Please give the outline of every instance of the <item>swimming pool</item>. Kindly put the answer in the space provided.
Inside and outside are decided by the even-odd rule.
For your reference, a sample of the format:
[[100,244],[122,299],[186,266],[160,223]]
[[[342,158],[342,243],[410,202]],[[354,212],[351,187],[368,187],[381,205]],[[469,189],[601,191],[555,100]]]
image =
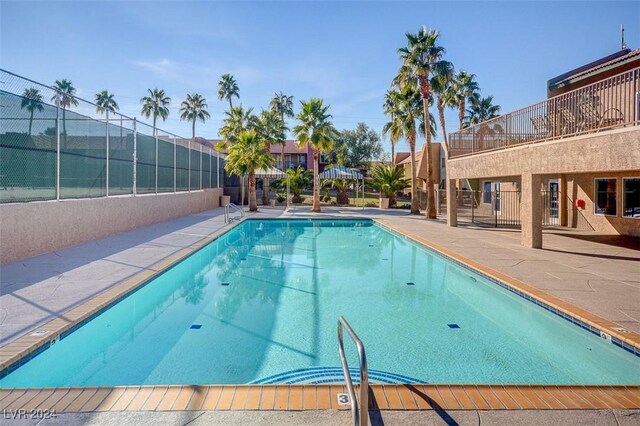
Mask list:
[[[122,300],[0,380],[0,387],[111,386],[115,385],[331,382],[341,380],[336,335],[337,316],[344,315],[366,345],[373,382],[485,383],[640,384],[640,358],[501,287],[487,279],[367,220],[247,220]],[[353,349],[349,365],[357,365]]]

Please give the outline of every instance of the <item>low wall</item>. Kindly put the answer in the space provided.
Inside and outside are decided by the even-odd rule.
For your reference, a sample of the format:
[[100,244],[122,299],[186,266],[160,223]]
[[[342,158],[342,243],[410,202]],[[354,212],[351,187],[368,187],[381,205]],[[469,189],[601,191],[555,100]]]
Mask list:
[[0,265],[27,257],[54,251],[69,246],[82,243],[140,227],[219,207],[219,198],[222,193],[222,187],[190,192],[139,195],[135,196],[118,196],[105,198],[52,201],[0,205]]

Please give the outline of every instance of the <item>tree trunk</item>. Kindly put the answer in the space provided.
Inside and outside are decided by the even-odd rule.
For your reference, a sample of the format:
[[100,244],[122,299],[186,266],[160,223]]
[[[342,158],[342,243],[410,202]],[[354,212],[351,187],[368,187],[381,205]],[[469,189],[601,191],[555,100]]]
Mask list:
[[410,152],[411,162],[411,210],[410,210],[412,214],[419,214],[419,202],[417,194],[417,175],[415,155],[415,150],[416,136],[414,131],[409,137]]
[[228,99],[230,109],[229,111],[230,113],[233,107],[232,104],[231,97],[226,98]]
[[393,143],[391,143],[391,163],[395,168],[395,144]]
[[157,132],[156,125],[157,117],[154,113],[153,118],[153,133],[154,137],[156,136]]
[[462,129],[464,120],[465,110],[465,100],[463,99],[458,106],[459,110],[458,112],[459,116],[459,129]]
[[438,97],[438,109],[440,122],[442,130],[443,139],[445,152],[445,158],[449,158],[449,147],[445,123],[444,104],[441,98],[442,97]]
[[32,126],[34,114],[34,110],[31,110],[30,120],[29,125],[29,136],[33,135],[32,134]]
[[336,204],[341,205],[347,205],[349,204],[349,200],[348,193],[345,191],[337,191],[336,196]]
[[426,138],[426,157],[428,173],[427,174],[427,202],[426,217],[430,219],[436,219],[437,217],[435,202],[435,197],[433,177],[433,167],[432,163],[430,121],[429,108],[430,83],[427,75],[419,77],[420,90],[423,100],[424,121]]
[[312,212],[321,212],[320,203],[319,172],[318,174],[319,159],[319,155],[318,151],[314,148],[313,153],[314,166],[313,177],[313,183],[314,181],[313,190],[313,199]]
[[249,191],[249,211],[258,211],[256,196],[256,182],[255,171],[251,170],[249,173],[248,179]]

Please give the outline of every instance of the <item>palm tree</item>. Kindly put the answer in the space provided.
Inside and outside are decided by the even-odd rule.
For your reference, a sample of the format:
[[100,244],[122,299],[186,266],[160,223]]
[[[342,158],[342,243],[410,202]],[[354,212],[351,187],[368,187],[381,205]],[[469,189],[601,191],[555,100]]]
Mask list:
[[102,113],[106,110],[111,111],[109,112],[114,112],[120,108],[114,98],[114,94],[109,94],[107,90],[103,90],[95,95],[96,109],[97,113]]
[[452,89],[452,85],[454,77],[454,68],[452,63],[442,60],[440,66],[435,69],[430,83],[433,92],[436,96],[437,100],[437,106],[445,151],[448,156],[449,148],[446,131],[445,114],[445,107],[453,106],[454,102]]
[[195,141],[195,131],[196,121],[199,120],[203,122],[210,118],[210,115],[206,109],[207,107],[206,100],[201,95],[196,93],[197,94],[188,94],[186,100],[181,103],[180,114],[180,118],[183,120],[192,122],[192,141]]
[[470,107],[466,111],[463,123],[463,127],[468,127],[491,119],[499,116],[500,109],[500,105],[493,105],[493,96],[490,96],[483,98],[478,95],[470,98]]
[[21,108],[26,108],[30,113],[30,117],[28,133],[30,137],[32,133],[32,125],[34,117],[34,113],[36,110],[40,112],[44,110],[42,103],[43,99],[42,96],[37,88],[31,87],[32,88],[25,89],[22,95]]
[[225,166],[226,172],[237,174],[241,176],[248,175],[249,185],[249,211],[257,211],[256,192],[256,180],[255,171],[258,169],[266,169],[272,166],[275,161],[265,148],[265,142],[257,135],[255,131],[250,131],[239,134],[236,142],[230,147]]
[[[442,59],[446,49],[437,45],[439,32],[435,30],[428,30],[423,26],[416,34],[406,33],[407,42],[406,46],[398,49],[399,56],[407,70],[409,75],[417,78],[420,92],[423,99],[423,106],[424,122],[426,127],[430,122],[429,117],[429,100],[431,96],[431,90],[430,81],[431,75],[435,70],[444,66]],[[426,138],[426,156],[428,172],[427,179],[427,189],[428,195],[426,216],[431,219],[436,219],[436,214],[434,184],[433,179],[433,167],[431,159],[431,132],[425,128]]]
[[156,136],[157,132],[156,126],[157,118],[160,117],[163,121],[166,120],[169,114],[169,106],[171,101],[170,97],[166,96],[165,91],[157,88],[152,89],[148,89],[149,95],[140,99],[143,104],[141,111],[142,115],[148,119],[151,115],[153,118],[153,135]]
[[[293,107],[293,96],[287,96],[282,92],[274,93],[274,97],[271,99],[270,104],[271,109],[279,114],[282,122],[285,122],[285,118],[294,116]],[[286,168],[285,161],[285,149],[286,141],[281,143],[281,158],[282,168],[283,172]]]
[[304,169],[302,166],[298,166],[297,169],[287,169],[286,172],[288,175],[290,189],[293,195],[292,199],[292,203],[302,203],[301,191],[311,185],[313,178],[312,173],[308,170]]
[[371,172],[372,186],[380,191],[381,195],[385,195],[386,198],[389,198],[389,206],[392,206],[396,204],[395,194],[400,191],[408,187],[410,183],[408,179],[404,178],[404,173],[402,169],[393,164],[391,165],[378,165],[373,168]]
[[77,106],[78,102],[75,97],[76,90],[71,81],[67,79],[63,79],[61,80],[56,80],[53,88],[56,92],[51,99],[55,104],[57,106],[62,108],[63,116],[63,132],[65,143],[67,142],[66,121],[66,109],[72,106]]
[[297,116],[299,124],[294,127],[293,131],[297,139],[300,146],[311,144],[314,153],[313,186],[313,201],[312,212],[321,212],[319,192],[320,188],[318,174],[318,162],[320,153],[328,152],[331,148],[337,132],[330,120],[332,116],[328,113],[329,105],[323,106],[323,99],[313,98],[306,102],[301,102],[301,110]]
[[[383,126],[383,134],[389,134],[392,145],[403,138],[407,140],[410,148],[411,166],[411,213],[415,214],[419,214],[419,201],[417,195],[417,170],[415,157],[416,145],[416,136],[419,131],[422,135],[424,131],[423,120],[423,101],[420,94],[414,85],[407,84],[400,89],[395,89],[388,92],[390,102],[389,107],[385,112],[391,117],[390,121]],[[416,127],[416,120],[420,121]]]
[[239,88],[237,83],[235,79],[231,74],[227,73],[222,75],[220,80],[218,83],[218,97],[220,100],[227,99],[229,103],[229,110],[233,109],[232,100],[234,96],[239,99]]
[[229,146],[234,144],[241,133],[247,131],[256,130],[258,123],[258,118],[253,113],[253,108],[249,108],[246,110],[240,105],[232,108],[229,111],[225,112],[225,117],[223,121],[223,126],[220,128],[219,133],[224,140],[216,146],[220,150],[226,150]]
[[[265,142],[266,150],[270,155],[270,148],[272,144],[280,144],[284,146],[286,139],[286,133],[287,129],[285,124],[278,113],[274,110],[263,110],[260,115],[257,122],[257,133]],[[269,198],[269,178],[263,178],[263,192],[262,199],[263,205],[268,204]]]
[[459,118],[459,128],[463,128],[463,124],[466,111],[466,101],[478,96],[479,86],[475,79],[475,74],[469,74],[462,70],[455,77],[452,85],[454,100],[453,102],[457,105]]

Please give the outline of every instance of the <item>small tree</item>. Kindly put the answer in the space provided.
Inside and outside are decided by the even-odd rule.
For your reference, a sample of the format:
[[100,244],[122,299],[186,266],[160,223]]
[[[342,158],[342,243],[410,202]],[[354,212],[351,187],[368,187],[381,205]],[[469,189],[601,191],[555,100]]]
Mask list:
[[294,203],[302,203],[301,192],[302,190],[311,186],[313,181],[313,177],[312,173],[308,170],[306,170],[300,166],[295,170],[291,169],[287,169],[286,172],[289,176],[289,180],[290,190],[293,194],[292,201]]
[[371,170],[372,186],[381,192],[381,196],[385,194],[385,198],[389,198],[389,207],[396,204],[395,194],[400,191],[410,186],[410,180],[405,178],[402,169],[394,165],[377,165]]
[[241,176],[248,175],[249,185],[249,211],[257,211],[256,188],[256,180],[255,171],[258,169],[266,169],[272,166],[275,162],[274,158],[265,150],[265,142],[254,131],[242,132],[238,137],[236,142],[230,147],[225,166],[227,172],[236,174]]

